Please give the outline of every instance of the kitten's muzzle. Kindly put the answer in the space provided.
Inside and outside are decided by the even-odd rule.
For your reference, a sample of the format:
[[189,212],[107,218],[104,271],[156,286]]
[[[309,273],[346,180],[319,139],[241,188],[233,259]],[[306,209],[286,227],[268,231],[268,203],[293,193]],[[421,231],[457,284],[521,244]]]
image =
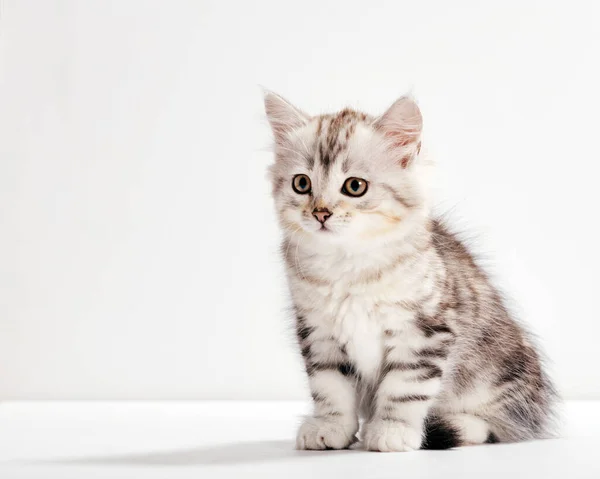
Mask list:
[[315,218],[323,225],[332,214],[327,208],[315,208],[312,213]]

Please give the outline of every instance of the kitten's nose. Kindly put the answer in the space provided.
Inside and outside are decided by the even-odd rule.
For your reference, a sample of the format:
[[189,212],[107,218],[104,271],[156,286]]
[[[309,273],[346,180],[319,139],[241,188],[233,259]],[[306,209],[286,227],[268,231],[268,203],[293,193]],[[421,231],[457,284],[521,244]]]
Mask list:
[[323,225],[326,221],[332,214],[327,208],[315,208],[312,213],[315,218]]

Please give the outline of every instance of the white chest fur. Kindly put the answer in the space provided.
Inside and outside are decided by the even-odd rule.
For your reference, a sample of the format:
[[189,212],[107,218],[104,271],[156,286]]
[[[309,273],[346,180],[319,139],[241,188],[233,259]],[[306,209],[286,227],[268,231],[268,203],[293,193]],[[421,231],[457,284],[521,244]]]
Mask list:
[[412,313],[398,306],[398,302],[401,295],[394,291],[389,290],[380,283],[360,288],[352,288],[342,281],[336,284],[318,286],[297,280],[293,286],[293,294],[295,302],[302,310],[307,324],[317,330],[316,337],[324,338],[331,337],[335,339],[337,344],[343,345],[353,365],[364,379],[374,379],[379,371],[384,356],[384,335],[386,329],[402,330],[412,317]]
[[375,305],[364,298],[349,295],[340,303],[340,314],[332,320],[332,334],[340,343],[345,345],[346,351],[359,373],[364,377],[373,377],[379,368],[383,358],[383,323]]
[[[373,378],[377,375],[384,356],[384,333],[386,329],[401,330],[413,319],[413,313],[403,308],[401,304],[413,302],[432,286],[427,276],[427,269],[424,262],[413,259],[395,263],[388,258],[396,258],[397,254],[389,253],[383,258],[371,258],[366,255],[356,258],[310,255],[289,269],[290,286],[295,305],[302,313],[308,325],[315,328],[317,336],[324,339],[333,338],[344,347],[350,359],[363,378]],[[404,334],[402,339],[410,343],[410,334]],[[321,358],[331,361],[334,356]]]

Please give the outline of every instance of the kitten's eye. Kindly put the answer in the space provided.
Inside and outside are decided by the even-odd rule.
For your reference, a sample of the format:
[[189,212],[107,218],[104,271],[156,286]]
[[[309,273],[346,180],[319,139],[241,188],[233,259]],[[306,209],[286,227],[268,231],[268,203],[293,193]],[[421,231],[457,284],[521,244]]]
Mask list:
[[342,189],[342,193],[348,196],[357,197],[363,196],[366,192],[368,188],[368,184],[366,180],[359,178],[353,177],[349,177],[344,183]]
[[294,177],[292,182],[292,186],[294,191],[299,194],[306,194],[310,193],[311,189],[311,182],[308,176],[303,174],[299,174]]

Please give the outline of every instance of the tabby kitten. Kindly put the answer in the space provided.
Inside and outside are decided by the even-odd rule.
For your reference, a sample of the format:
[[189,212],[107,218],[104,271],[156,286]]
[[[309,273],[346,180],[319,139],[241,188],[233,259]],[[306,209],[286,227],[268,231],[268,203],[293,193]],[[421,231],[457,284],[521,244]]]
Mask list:
[[446,448],[463,445],[532,439],[548,436],[554,391],[541,366],[540,359],[526,332],[512,319],[502,299],[464,245],[431,215],[421,151],[422,116],[414,100],[403,96],[378,118],[349,109],[333,114],[309,116],[273,93],[265,94],[265,109],[275,138],[275,162],[270,169],[276,209],[284,238],[282,246],[295,313],[296,328],[314,402],[314,414],[300,426],[296,440],[298,449],[343,449],[356,441],[360,416],[364,421],[360,436],[366,450],[401,451]]

